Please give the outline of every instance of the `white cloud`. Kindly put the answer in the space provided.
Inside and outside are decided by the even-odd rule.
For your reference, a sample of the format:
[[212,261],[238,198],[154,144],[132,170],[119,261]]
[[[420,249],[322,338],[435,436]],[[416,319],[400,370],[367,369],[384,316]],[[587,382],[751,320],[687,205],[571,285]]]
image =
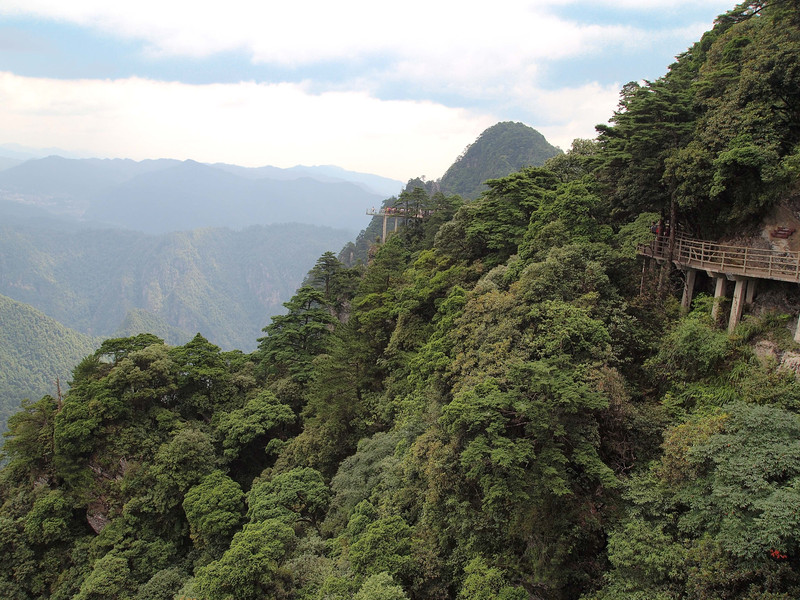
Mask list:
[[575,138],[592,138],[596,136],[595,125],[608,122],[617,106],[619,99],[619,84],[614,84],[605,86],[595,83],[590,83],[579,87],[548,90],[529,89],[518,93],[528,95],[536,113],[542,115],[542,121],[535,128],[546,137],[550,143],[558,146],[564,150],[568,149]]
[[[381,101],[361,91],[309,94],[302,85],[252,83],[196,85],[133,78],[114,80],[60,80],[22,77],[0,71],[0,96],[5,110],[0,111],[0,139],[24,141],[27,146],[81,148],[97,156],[144,158],[166,157],[257,166],[268,164],[285,167],[297,164],[335,164],[350,169],[376,173],[402,180],[424,174],[431,178],[439,177],[468,143],[499,119],[492,115],[478,114],[430,102],[408,101]],[[538,123],[529,123],[562,149],[567,149],[575,137],[595,137],[594,125],[608,120],[617,104],[619,86],[593,84],[557,90],[540,90],[532,85],[512,90],[512,94],[528,98],[531,113],[537,115]]]
[[[287,67],[312,67],[311,71],[298,71],[298,77],[336,61],[347,65],[349,81],[293,83],[192,85],[136,79],[70,81],[26,78],[0,72],[0,136],[31,145],[87,148],[98,154],[139,158],[164,156],[255,165],[324,162],[401,178],[419,175],[438,177],[470,141],[499,118],[425,101],[380,101],[374,95],[388,89],[453,98],[460,106],[492,105],[497,113],[534,115],[538,122],[528,122],[565,150],[574,137],[594,137],[594,124],[606,121],[616,106],[619,84],[593,83],[551,91],[541,89],[543,66],[554,59],[607,56],[617,50],[646,52],[667,39],[680,53],[711,24],[691,24],[663,16],[682,8],[699,6],[723,12],[723,0],[511,0],[466,4],[452,0],[381,3],[370,0],[307,0],[303,2],[138,0],[134,2],[99,0],[1,0],[0,15],[60,20],[95,30],[105,36],[141,41],[150,55],[203,57],[227,51],[240,51],[255,62]],[[555,8],[565,5],[626,8],[649,16],[653,26],[584,25],[556,16]]]
[[[511,72],[521,63],[584,55],[610,45],[646,44],[651,33],[619,25],[581,25],[555,16],[551,9],[570,0],[496,0],[492,3],[465,4],[454,0],[408,0],[403,3],[382,3],[371,0],[307,0],[303,2],[255,2],[251,0],[229,0],[225,2],[139,0],[135,3],[98,0],[4,0],[0,7],[0,15],[27,15],[71,22],[106,34],[144,41],[152,54],[204,57],[221,52],[239,50],[249,54],[254,62],[292,67],[326,62],[388,57],[391,64],[426,63],[428,72],[437,69],[439,77],[449,81],[451,74],[461,78],[469,67],[474,78],[492,72]],[[636,2],[638,7],[664,8],[666,1]],[[673,0],[669,6],[689,4],[688,0]],[[612,0],[600,0],[593,4],[608,5]]]
[[26,146],[84,148],[99,156],[121,156],[139,159],[163,157],[188,158],[208,162],[222,161],[252,166],[269,164],[286,167],[298,164],[332,164],[402,179],[419,175],[440,176],[452,161],[481,131],[495,122],[494,118],[427,102],[377,100],[362,92],[331,92],[318,95],[308,94],[301,85],[252,83],[197,85],[159,82],[135,78],[116,80],[83,80],[77,81],[27,78],[0,72],[0,95],[4,108],[0,113],[0,139],[25,141]]

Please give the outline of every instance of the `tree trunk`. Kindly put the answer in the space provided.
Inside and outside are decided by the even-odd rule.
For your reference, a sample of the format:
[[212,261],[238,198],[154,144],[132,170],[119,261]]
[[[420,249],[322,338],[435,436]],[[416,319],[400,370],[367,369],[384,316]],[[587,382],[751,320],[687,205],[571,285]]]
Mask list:
[[665,297],[668,292],[669,279],[672,269],[675,244],[675,239],[677,227],[677,203],[675,197],[674,183],[671,195],[670,206],[669,233],[667,253],[666,261],[662,268],[659,278],[658,291],[661,298]]

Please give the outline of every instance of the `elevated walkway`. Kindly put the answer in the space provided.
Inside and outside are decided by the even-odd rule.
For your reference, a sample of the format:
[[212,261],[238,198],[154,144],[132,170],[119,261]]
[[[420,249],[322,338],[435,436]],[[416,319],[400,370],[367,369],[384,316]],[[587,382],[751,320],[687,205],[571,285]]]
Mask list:
[[[729,331],[733,330],[740,320],[744,304],[753,302],[757,280],[764,279],[800,283],[800,252],[784,251],[718,243],[693,238],[676,232],[672,263],[686,274],[682,305],[688,309],[692,298],[696,273],[704,270],[715,282],[715,301],[712,315],[715,319],[719,314],[721,302],[725,295],[726,281],[736,281],[732,302],[729,324]],[[669,259],[669,239],[665,236],[658,236],[650,244],[637,246],[638,254],[661,263]],[[796,331],[795,340],[800,342],[800,324]]]
[[[680,269],[692,268],[722,274],[760,279],[769,279],[800,283],[800,252],[781,251],[743,246],[728,245],[691,238],[682,234],[676,234],[672,262]],[[637,250],[639,254],[660,260],[667,260],[669,239],[661,235],[648,245],[640,245]]]
[[370,216],[382,217],[383,221],[381,242],[385,243],[387,236],[387,223],[389,218],[394,218],[394,231],[397,231],[400,219],[420,219],[429,216],[433,211],[427,210],[413,211],[405,209],[401,207],[384,207],[376,210],[375,208],[367,209],[366,214]]

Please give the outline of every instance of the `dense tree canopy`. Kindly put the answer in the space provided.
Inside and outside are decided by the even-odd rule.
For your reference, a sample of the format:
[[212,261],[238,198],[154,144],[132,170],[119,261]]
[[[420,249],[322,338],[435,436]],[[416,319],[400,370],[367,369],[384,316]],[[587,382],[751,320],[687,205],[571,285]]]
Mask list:
[[[794,0],[743,4],[728,13],[659,80],[625,86],[618,112],[596,140],[577,140],[566,154],[490,180],[480,198],[465,202],[420,180],[386,203],[411,215],[387,240],[372,244],[367,263],[351,268],[331,253],[324,253],[251,354],[225,352],[199,335],[182,345],[170,346],[151,333],[108,339],[73,368],[70,392],[28,403],[10,419],[0,479],[0,596],[13,599],[120,598],[284,599],[777,600],[800,596],[800,384],[793,369],[798,357],[786,315],[764,309],[729,333],[713,323],[706,299],[684,314],[670,294],[651,294],[634,244],[650,239],[650,222],[671,213],[699,231],[735,231],[744,220],[760,219],[798,183],[798,90],[800,21]],[[775,283],[764,295],[788,297],[787,288]]]

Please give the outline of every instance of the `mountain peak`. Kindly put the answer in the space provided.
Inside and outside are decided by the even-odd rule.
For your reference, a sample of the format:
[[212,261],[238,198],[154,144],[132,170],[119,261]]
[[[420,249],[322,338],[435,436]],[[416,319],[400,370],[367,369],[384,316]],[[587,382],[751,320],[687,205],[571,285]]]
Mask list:
[[550,144],[540,132],[520,122],[507,121],[498,123],[483,131],[475,142],[469,145],[442,177],[440,181],[440,189],[447,194],[458,194],[467,199],[476,199],[486,188],[484,182],[489,179],[503,177],[528,166],[542,166],[547,159],[561,153],[560,149]]

